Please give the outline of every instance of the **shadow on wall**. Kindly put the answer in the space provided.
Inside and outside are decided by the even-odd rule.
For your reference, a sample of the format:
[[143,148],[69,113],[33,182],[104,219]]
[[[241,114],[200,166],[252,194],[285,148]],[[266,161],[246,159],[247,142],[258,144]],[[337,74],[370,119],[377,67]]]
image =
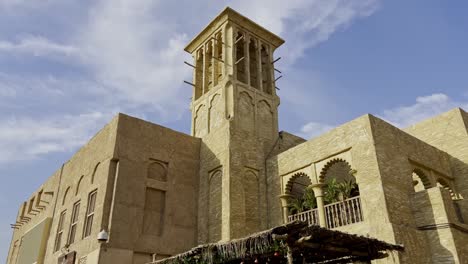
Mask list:
[[449,192],[442,188],[438,187],[435,187],[413,193],[413,211],[416,221],[416,228],[425,234],[430,246],[431,257],[432,263],[458,263],[458,258],[454,256],[455,244],[451,245],[453,246],[452,250],[448,249],[449,245],[444,241],[453,241],[452,236],[453,236],[452,231],[448,223],[441,223],[435,219],[446,219],[450,222],[450,214],[449,210],[453,210],[453,207],[447,207],[446,200],[451,200]]

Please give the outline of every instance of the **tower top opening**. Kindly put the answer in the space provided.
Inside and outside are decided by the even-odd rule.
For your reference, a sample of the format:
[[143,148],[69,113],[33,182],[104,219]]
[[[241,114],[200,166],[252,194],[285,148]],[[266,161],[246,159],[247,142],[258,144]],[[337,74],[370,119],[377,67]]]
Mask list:
[[215,18],[186,46],[184,50],[189,53],[192,53],[218,30],[219,30],[226,21],[232,22],[245,30],[253,33],[266,42],[271,44],[273,47],[275,49],[284,43],[284,40],[278,36],[261,26],[229,7],[227,7]]

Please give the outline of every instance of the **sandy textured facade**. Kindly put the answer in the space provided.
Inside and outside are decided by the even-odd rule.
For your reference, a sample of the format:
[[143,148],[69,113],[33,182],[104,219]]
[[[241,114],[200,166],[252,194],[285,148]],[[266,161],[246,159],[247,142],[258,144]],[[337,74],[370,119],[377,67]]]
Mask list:
[[[278,129],[278,109],[280,100],[276,93],[274,52],[284,41],[277,36],[227,7],[185,48],[193,57],[192,129],[189,135],[122,114],[118,115],[100,131],[20,206],[7,259],[7,264],[57,263],[67,256],[69,263],[126,263],[141,264],[176,254],[202,243],[231,240],[293,220],[300,219],[329,228],[365,235],[405,246],[405,253],[379,260],[375,263],[468,263],[468,204],[464,198],[468,198],[468,115],[463,109],[457,109],[401,130],[372,115],[365,115],[309,141]],[[356,182],[359,192],[350,197],[341,197],[338,202],[327,203],[325,197],[333,179],[341,183],[351,178]],[[312,190],[318,203],[313,209],[293,213],[289,209],[294,198],[299,198],[308,190]],[[99,243],[96,238],[101,229],[109,233],[108,243]]]

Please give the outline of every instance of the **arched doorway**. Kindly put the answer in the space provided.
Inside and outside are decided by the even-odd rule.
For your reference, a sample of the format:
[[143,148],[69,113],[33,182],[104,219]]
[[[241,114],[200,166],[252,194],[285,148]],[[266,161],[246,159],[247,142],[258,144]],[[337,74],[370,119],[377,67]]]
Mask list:
[[311,185],[311,180],[305,173],[300,173],[293,176],[288,182],[286,186],[286,194],[291,196],[290,200],[289,205],[290,214],[295,214],[312,209],[313,205],[309,199],[312,199],[311,194],[314,198],[312,190],[307,189],[308,186]]
[[335,203],[336,202],[345,200],[354,197],[359,196],[359,188],[355,176],[354,177],[355,172],[347,161],[342,159],[335,159],[330,161],[325,165],[320,174],[320,182],[325,183],[324,194],[324,200],[325,204]]

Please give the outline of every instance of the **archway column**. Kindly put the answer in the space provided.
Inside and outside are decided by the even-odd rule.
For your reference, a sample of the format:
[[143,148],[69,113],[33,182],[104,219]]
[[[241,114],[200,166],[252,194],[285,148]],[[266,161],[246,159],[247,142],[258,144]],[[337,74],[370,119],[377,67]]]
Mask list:
[[284,224],[288,223],[289,209],[288,210],[289,202],[293,196],[288,194],[283,194],[279,196],[281,202],[283,217],[283,222]]
[[326,185],[323,183],[315,183],[317,184],[312,184],[307,187],[308,188],[312,189],[316,198],[317,204],[319,223],[320,226],[326,228],[326,218],[324,206],[323,193],[323,187]]

